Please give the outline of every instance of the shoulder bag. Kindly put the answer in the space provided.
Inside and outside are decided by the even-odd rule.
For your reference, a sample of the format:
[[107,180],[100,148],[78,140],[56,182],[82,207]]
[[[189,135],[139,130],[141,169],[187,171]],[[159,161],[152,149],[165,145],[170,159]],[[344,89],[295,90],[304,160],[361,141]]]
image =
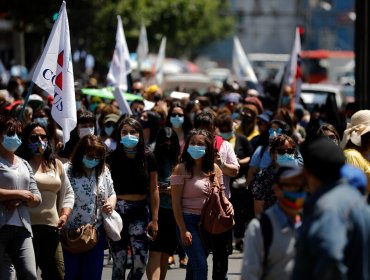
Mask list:
[[98,178],[97,183],[95,203],[94,216],[94,222],[92,225],[90,224],[83,225],[76,228],[68,229],[63,228],[61,235],[61,242],[63,249],[75,254],[83,253],[88,251],[92,249],[98,242],[99,238],[98,232],[96,228],[97,217],[98,197]]
[[231,204],[224,192],[224,187],[220,185],[217,179],[213,173],[210,177],[210,192],[203,206],[201,216],[201,225],[202,229],[209,233],[214,234],[218,234],[223,233],[229,230],[233,227],[234,223],[233,215],[227,215],[226,212],[227,207]]

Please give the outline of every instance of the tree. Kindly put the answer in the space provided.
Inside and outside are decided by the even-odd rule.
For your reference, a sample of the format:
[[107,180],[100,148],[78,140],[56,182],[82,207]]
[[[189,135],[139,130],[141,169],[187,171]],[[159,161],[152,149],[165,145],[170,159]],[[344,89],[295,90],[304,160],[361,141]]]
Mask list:
[[[141,22],[143,20],[147,28],[148,38],[150,51],[156,53],[159,47],[160,41],[163,36],[167,36],[167,43],[166,56],[193,58],[197,55],[197,49],[213,42],[227,37],[233,32],[234,24],[234,19],[230,11],[229,1],[217,0],[127,0],[122,1],[114,0],[74,0],[67,2],[67,9],[69,20],[72,50],[82,49],[94,55],[98,63],[106,67],[112,56],[114,50],[117,21],[116,16],[121,15],[130,52],[136,51]],[[15,21],[15,26],[20,27],[27,33],[31,33],[39,36],[31,36],[35,40],[39,40],[50,33],[53,14],[59,10],[58,4],[53,1],[36,0],[32,1],[26,0],[13,0],[8,3],[10,17]]]

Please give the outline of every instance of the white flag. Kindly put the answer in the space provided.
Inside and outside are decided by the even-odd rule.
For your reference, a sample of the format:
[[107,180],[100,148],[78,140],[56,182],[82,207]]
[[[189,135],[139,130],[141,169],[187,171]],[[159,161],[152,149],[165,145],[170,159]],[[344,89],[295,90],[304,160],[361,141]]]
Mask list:
[[297,103],[299,103],[299,99],[300,95],[302,80],[302,72],[301,65],[302,61],[301,54],[301,43],[300,39],[299,28],[297,27],[295,32],[295,36],[291,54],[290,59],[288,65],[288,70],[285,82],[286,85],[290,85],[292,88],[294,92],[294,98]]
[[54,100],[51,112],[54,120],[62,127],[63,133],[63,143],[65,144],[70,139],[70,133],[76,126],[77,122],[73,72],[72,57],[70,42],[69,26],[66,9],[66,2],[63,0],[58,17],[54,25],[44,50],[35,70],[32,81],[55,98]]
[[118,104],[122,114],[125,113],[132,114],[129,106],[123,95],[123,91],[127,91],[128,87],[127,79],[127,75],[132,71],[131,67],[128,48],[127,45],[122,24],[121,17],[117,15],[118,22],[116,36],[116,43],[114,52],[112,60],[107,79],[109,84],[115,86],[114,95],[116,100]]
[[127,75],[132,71],[130,60],[129,53],[126,41],[122,24],[121,17],[117,15],[118,22],[116,36],[116,43],[114,52],[111,64],[107,78],[108,84],[120,87],[123,91],[127,91],[128,87],[127,82]]
[[232,60],[232,66],[238,82],[242,83],[243,82],[250,81],[254,83],[254,84],[258,84],[258,81],[254,71],[246,55],[238,38],[234,36],[234,44]]
[[138,65],[142,65],[143,61],[144,62],[148,55],[149,51],[147,35],[146,29],[144,24],[142,21],[140,32],[138,45],[137,50],[137,57]]
[[163,69],[165,56],[166,42],[166,37],[163,37],[161,42],[160,47],[157,58],[155,66],[155,78],[156,82],[159,86],[162,84],[163,80]]

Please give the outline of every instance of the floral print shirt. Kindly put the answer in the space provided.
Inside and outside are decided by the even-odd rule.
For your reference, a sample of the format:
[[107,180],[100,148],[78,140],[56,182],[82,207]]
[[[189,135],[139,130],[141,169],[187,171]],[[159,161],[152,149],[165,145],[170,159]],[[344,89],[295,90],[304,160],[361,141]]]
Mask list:
[[[70,163],[65,164],[66,171],[75,194],[75,200],[72,212],[67,222],[66,227],[68,229],[78,227],[87,223],[94,224],[94,217],[96,193],[97,186],[96,182],[95,169],[89,178],[84,176],[80,177],[72,177],[72,167]],[[99,177],[98,182],[97,219],[96,227],[100,226],[102,222],[102,214],[101,209],[102,205],[102,201],[107,199],[116,194],[113,187],[113,183],[109,169],[106,166],[103,172]]]
[[266,209],[273,205],[276,201],[276,197],[272,188],[273,179],[275,174],[275,169],[272,164],[266,168],[261,170],[260,172],[256,174],[255,179],[251,182],[250,187],[251,190],[253,194],[254,199],[264,201],[264,209]]

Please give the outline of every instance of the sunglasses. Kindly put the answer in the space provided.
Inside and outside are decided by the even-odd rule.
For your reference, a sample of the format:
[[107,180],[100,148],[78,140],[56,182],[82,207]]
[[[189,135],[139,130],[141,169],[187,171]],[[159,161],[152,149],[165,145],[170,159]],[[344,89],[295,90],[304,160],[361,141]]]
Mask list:
[[14,131],[9,131],[5,134],[9,137],[13,137],[16,133],[19,138],[21,136],[13,130]]
[[174,117],[178,116],[179,117],[183,117],[184,115],[185,114],[177,113],[172,113],[171,116]]
[[29,140],[33,143],[38,142],[40,138],[43,141],[47,140],[47,135],[45,134],[37,134],[39,135],[33,134],[35,135],[31,135],[29,136]]
[[282,148],[278,148],[274,150],[276,150],[276,151],[279,155],[283,155],[287,153],[288,154],[293,154],[295,153],[295,149],[293,148],[284,149]]

